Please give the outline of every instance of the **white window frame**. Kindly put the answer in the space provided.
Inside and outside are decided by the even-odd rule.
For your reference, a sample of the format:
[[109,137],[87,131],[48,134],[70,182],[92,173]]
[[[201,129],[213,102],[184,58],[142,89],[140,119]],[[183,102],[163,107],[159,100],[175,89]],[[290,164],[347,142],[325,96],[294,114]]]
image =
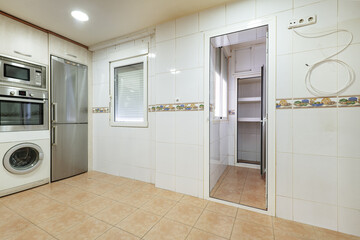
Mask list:
[[[148,127],[148,102],[147,98],[148,98],[147,94],[148,90],[148,59],[147,55],[144,55],[116,61],[110,62],[110,83],[111,99],[111,103],[110,120],[111,126],[118,127]],[[143,70],[144,88],[143,92],[144,96],[143,105],[144,117],[144,121],[140,122],[126,121],[115,121],[115,97],[114,93],[115,89],[114,72],[115,68],[134,64],[143,63]]]

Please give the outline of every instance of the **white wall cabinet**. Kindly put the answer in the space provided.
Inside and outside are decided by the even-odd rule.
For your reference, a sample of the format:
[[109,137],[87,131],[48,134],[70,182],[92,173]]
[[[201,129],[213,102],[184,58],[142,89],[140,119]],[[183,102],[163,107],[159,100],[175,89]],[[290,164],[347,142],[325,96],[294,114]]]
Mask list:
[[48,34],[44,32],[31,27],[24,24],[16,21],[4,16],[0,16],[0,54],[11,56],[21,59],[38,63],[48,65]]
[[49,48],[50,54],[66,59],[72,61],[83,64],[88,65],[88,50],[82,47],[65,40],[50,34],[49,37]]
[[232,50],[235,51],[235,73],[238,74],[243,74],[260,73],[262,65],[263,67],[264,61],[264,60],[266,56],[266,46],[263,42],[262,44],[257,44],[250,46],[243,47]]

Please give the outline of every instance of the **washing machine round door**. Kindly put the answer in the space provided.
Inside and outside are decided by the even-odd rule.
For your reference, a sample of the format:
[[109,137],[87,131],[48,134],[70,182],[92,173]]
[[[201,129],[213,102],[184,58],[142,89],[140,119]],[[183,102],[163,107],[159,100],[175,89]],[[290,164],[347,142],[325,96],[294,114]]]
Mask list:
[[6,153],[3,159],[3,164],[6,170],[12,173],[17,174],[25,174],[34,171],[38,167],[39,167],[43,158],[43,152],[41,148],[37,145],[32,143],[24,143],[11,147]]

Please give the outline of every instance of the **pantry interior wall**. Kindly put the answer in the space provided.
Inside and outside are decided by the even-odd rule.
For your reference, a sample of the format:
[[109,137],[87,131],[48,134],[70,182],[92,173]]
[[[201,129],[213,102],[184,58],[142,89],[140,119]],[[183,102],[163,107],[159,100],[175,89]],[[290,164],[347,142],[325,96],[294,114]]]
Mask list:
[[[343,33],[334,34],[318,39],[303,39],[287,29],[288,21],[293,18],[316,14],[318,18],[316,24],[298,29],[298,31],[319,32],[330,30],[347,29],[354,34],[353,43],[337,57],[352,66],[357,77],[354,84],[338,97],[360,96],[360,73],[358,56],[360,55],[360,11],[360,2],[347,0],[299,0],[289,1],[243,0],[223,5],[157,25],[155,35],[149,38],[132,41],[93,52],[93,107],[109,107],[109,75],[108,57],[117,52],[148,41],[151,57],[149,61],[148,95],[149,105],[188,103],[204,103],[203,84],[209,79],[203,79],[204,59],[204,33],[210,30],[248,21],[254,21],[265,16],[277,16],[276,58],[276,95],[277,101],[284,100],[291,103],[295,100],[313,98],[304,85],[304,78],[308,67],[304,64],[310,64],[332,53],[345,44],[348,36]],[[360,107],[342,107],[338,104],[333,107],[298,108],[293,106],[276,109],[276,216],[360,236],[360,230],[357,225],[360,220],[360,150],[357,146],[357,138],[360,134],[360,126],[357,121],[360,117]],[[199,197],[204,197],[203,175],[204,177],[203,154],[204,139],[203,132],[204,113],[201,109],[194,111],[165,111],[149,112],[149,128],[117,128],[109,126],[109,113],[93,113],[93,166],[96,170],[153,183],[159,187]],[[323,66],[313,74],[317,85],[325,90],[332,90],[343,84],[346,74],[342,68],[331,64]]]

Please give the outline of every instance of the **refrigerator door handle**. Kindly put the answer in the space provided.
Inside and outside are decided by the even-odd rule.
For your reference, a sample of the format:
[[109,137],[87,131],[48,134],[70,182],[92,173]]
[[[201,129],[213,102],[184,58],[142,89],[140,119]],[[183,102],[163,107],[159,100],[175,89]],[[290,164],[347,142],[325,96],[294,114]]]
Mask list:
[[55,123],[57,122],[57,103],[53,102],[55,103],[52,103],[52,122]]
[[54,126],[52,128],[52,145],[55,146],[57,145],[57,128],[58,127]]

